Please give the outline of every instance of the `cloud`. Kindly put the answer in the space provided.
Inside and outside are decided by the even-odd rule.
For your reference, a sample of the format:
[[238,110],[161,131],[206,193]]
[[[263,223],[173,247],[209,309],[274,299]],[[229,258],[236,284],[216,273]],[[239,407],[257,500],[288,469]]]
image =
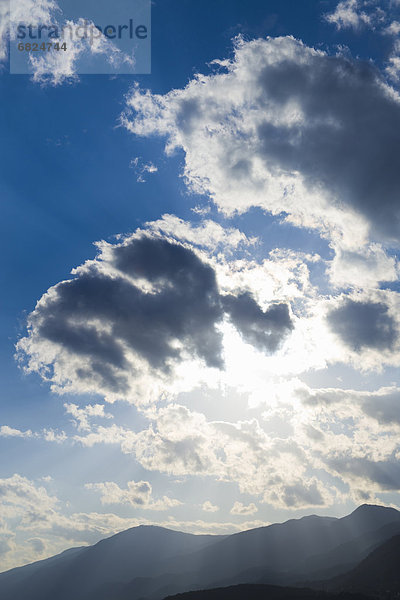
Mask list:
[[131,443],[131,440],[134,439],[135,435],[131,430],[125,429],[114,424],[112,426],[106,427],[102,426],[92,427],[91,431],[82,435],[77,435],[73,438],[77,443],[81,444],[85,447],[92,447],[97,444],[111,444],[123,445]]
[[[22,362],[26,359],[25,370],[37,372],[58,392],[99,393],[112,400],[124,398],[144,404],[150,398],[168,391],[169,382],[173,382],[178,366],[187,361],[194,361],[209,369],[222,369],[224,364],[221,326],[227,314],[249,343],[253,343],[269,352],[275,351],[292,328],[287,304],[273,304],[262,310],[253,298],[241,292],[236,303],[233,294],[221,295],[215,270],[206,254],[196,251],[195,247],[182,244],[158,233],[162,223],[156,222],[153,231],[139,231],[116,244],[99,243],[99,255],[73,271],[74,278],[57,284],[42,297],[28,319],[28,335],[17,343],[17,349]],[[170,221],[166,225],[177,225],[181,231],[184,224]],[[68,410],[78,416],[78,410],[71,405]],[[187,226],[187,235],[195,232]]]
[[210,513],[216,512],[220,509],[219,508],[217,505],[214,505],[208,500],[202,504],[202,510],[206,512],[212,512]]
[[364,395],[364,399],[362,403],[362,409],[364,413],[374,418],[382,425],[393,424],[400,425],[400,414],[399,410],[400,400],[400,390],[396,388],[390,389],[384,389],[378,394],[371,393]]
[[33,435],[31,430],[22,431],[18,429],[13,428],[6,425],[4,425],[0,427],[0,437],[10,437],[29,438]]
[[[221,336],[216,326],[223,316],[214,271],[192,251],[180,245],[157,237],[134,236],[117,245],[103,245],[98,259],[88,262],[77,270],[75,278],[58,284],[42,297],[29,319],[30,335],[19,342],[18,349],[30,356],[28,369],[41,372],[42,376],[51,380],[57,387],[127,396],[130,390],[130,377],[140,377],[142,371],[158,371],[160,376],[169,374],[174,364],[185,356],[194,356],[205,361],[208,366],[222,367]],[[48,372],[51,364],[53,372]]]
[[353,479],[363,482],[368,481],[376,484],[379,490],[389,491],[391,490],[395,491],[400,490],[400,466],[397,455],[387,460],[374,461],[367,457],[337,456],[333,456],[327,460],[327,464],[337,472],[347,474]]
[[136,176],[136,181],[139,183],[146,183],[146,174],[152,174],[157,173],[158,169],[152,162],[146,163],[140,157],[136,157],[130,161],[130,168],[134,169]]
[[58,432],[52,429],[47,429],[45,428],[40,431],[36,432],[32,432],[31,430],[22,431],[18,429],[10,427],[8,425],[4,425],[0,427],[0,437],[11,438],[9,437],[17,438],[42,439],[49,442],[53,442],[60,443],[65,441],[67,437],[64,431]]
[[54,22],[54,16],[58,9],[57,3],[52,0],[19,0],[10,2],[10,0],[0,0],[0,61],[4,61],[7,57],[8,51],[8,41],[16,39],[17,31],[17,25],[20,23],[28,23],[34,26],[42,24],[50,24]]
[[237,296],[228,295],[223,298],[223,305],[231,321],[242,335],[246,341],[263,351],[268,352],[275,352],[285,337],[293,328],[293,324],[290,317],[288,305],[284,303],[272,305],[267,310],[263,311],[250,293],[244,292]]
[[343,341],[348,346],[355,351],[367,348],[379,350],[392,350],[398,341],[399,335],[397,323],[394,318],[390,315],[389,306],[382,302],[364,301],[356,301],[347,297],[340,306],[332,310],[328,315],[327,319],[331,328]]
[[105,412],[105,406],[100,404],[91,405],[87,405],[83,408],[79,408],[78,405],[71,403],[65,403],[64,406],[66,410],[66,413],[72,415],[74,421],[77,426],[78,430],[87,431],[91,429],[90,425],[89,420],[93,418],[100,418],[111,419],[114,417],[110,414]]
[[[44,53],[39,56],[31,56],[30,61],[33,71],[33,81],[43,84],[49,84],[55,86],[78,79],[79,61],[84,55],[103,55],[108,63],[115,67],[126,62],[133,67],[134,60],[123,52],[99,30],[93,22],[80,17],[77,21],[67,20],[58,27],[61,29],[65,28],[66,32],[67,47],[66,51],[56,51]],[[86,28],[87,37],[80,37],[76,32]]]
[[165,214],[159,219],[145,224],[151,229],[165,236],[172,237],[177,240],[213,250],[220,249],[227,253],[238,248],[250,246],[255,244],[257,240],[255,237],[249,238],[242,232],[235,228],[223,226],[210,219],[203,220],[198,224],[191,223],[171,214]]
[[8,525],[4,519],[0,518],[0,562],[8,562],[8,555],[15,550],[15,532],[11,531]]
[[37,487],[33,482],[18,474],[14,474],[12,477],[0,479],[0,504],[2,511],[2,516],[11,518],[22,517],[24,521],[33,523],[41,521],[47,514],[51,514],[57,506],[58,502],[57,498],[49,495],[47,491],[43,486]]
[[346,491],[343,497],[351,497],[356,503],[362,500],[379,501],[379,494],[399,489],[399,480],[398,458],[400,454],[398,405],[400,397],[400,390],[396,387],[382,388],[376,391],[365,391],[336,388],[317,389],[312,390],[300,383],[293,396],[301,399],[302,405],[289,415],[292,422],[302,423],[302,427],[296,427],[294,438],[303,449],[314,469],[323,470],[339,480]]
[[394,46],[394,51],[393,55],[389,59],[389,63],[386,70],[390,78],[397,82],[399,81],[400,77],[400,44],[396,43]]
[[240,502],[236,501],[230,511],[231,514],[236,515],[250,515],[255,513],[259,510],[258,509],[254,503],[252,503],[247,506],[243,504]]
[[340,247],[336,248],[336,253],[334,258],[329,266],[328,273],[332,284],[337,287],[351,287],[360,289],[377,287],[381,282],[393,282],[398,280],[398,263],[396,257],[388,256],[380,244],[371,244],[371,245],[352,250],[342,250]]
[[321,484],[314,478],[313,480],[306,482],[299,480],[292,484],[284,486],[283,491],[283,499],[286,506],[296,508],[300,507],[303,508],[307,506],[324,506],[326,503],[326,499],[321,491]]
[[177,476],[211,477],[220,481],[236,482],[241,493],[262,497],[264,502],[281,509],[314,505],[331,505],[334,493],[324,489],[323,485],[306,476],[306,469],[311,466],[302,448],[296,441],[268,435],[256,419],[234,423],[218,421],[208,421],[204,414],[192,411],[182,405],[172,404],[158,410],[154,409],[146,412],[151,422],[148,428],[125,437],[121,444],[123,453],[132,454],[143,468]]
[[[371,392],[337,388],[311,389],[297,379],[283,385],[269,386],[265,393],[265,408],[262,418],[236,422],[211,421],[203,414],[177,404],[145,411],[150,422],[148,428],[138,432],[126,430],[118,437],[105,429],[96,441],[118,443],[124,453],[132,455],[143,468],[177,477],[211,478],[218,481],[236,483],[240,492],[252,495],[268,505],[284,510],[302,510],[318,507],[329,507],[333,502],[342,503],[351,498],[358,502],[364,492],[369,490],[370,498],[379,502],[378,494],[388,490],[394,479],[393,465],[400,453],[398,405],[400,394],[398,387],[384,388]],[[202,510],[211,508],[207,501]]]
[[339,2],[335,9],[332,13],[325,15],[325,19],[329,22],[336,25],[337,29],[353,28],[358,29],[362,26],[372,26],[374,19],[372,15],[364,11],[363,8],[369,6],[364,0],[344,0]]
[[[23,24],[35,27],[42,25],[55,27],[60,35],[61,42],[66,41],[66,50],[38,53],[38,57],[30,54],[29,59],[33,81],[42,84],[48,84],[56,86],[78,80],[79,61],[82,57],[103,55],[108,63],[116,67],[124,63],[134,66],[133,58],[125,54],[109,39],[101,32],[91,20],[80,18],[75,21],[67,19],[61,20],[63,12],[57,2],[53,0],[13,0],[10,4],[9,0],[0,0],[0,61],[6,61],[8,53],[8,40],[16,41],[18,26]],[[84,37],[80,32],[86,32]]]
[[40,538],[36,537],[35,538],[31,538],[27,540],[35,554],[43,554],[46,550],[46,545],[44,541]]
[[[178,520],[170,516],[166,519],[156,521],[143,518],[133,518],[121,517],[113,513],[97,513],[71,512],[68,507],[54,496],[50,496],[42,485],[21,475],[17,474],[9,478],[0,479],[0,571],[60,553],[72,544],[80,546],[95,543],[104,538],[129,528],[141,525],[155,525],[192,533],[230,533],[269,524],[261,521],[234,523],[229,522],[183,521]],[[149,500],[147,482],[129,482],[133,485],[124,490],[119,488],[118,495],[131,491]],[[153,502],[155,504],[173,500],[164,498]],[[93,488],[97,491],[104,491],[108,494],[107,489]]]
[[[363,416],[367,416],[376,421],[377,425],[381,426],[389,425],[392,429],[393,434],[397,436],[396,429],[400,424],[400,414],[398,410],[400,399],[400,387],[383,387],[375,391],[365,391],[337,388],[310,389],[303,384],[298,384],[295,388],[295,394],[304,404],[312,409],[316,420],[320,419],[322,424],[327,421],[326,411],[345,421],[351,417],[356,420]],[[320,430],[315,439],[325,439]],[[383,427],[379,428],[384,433]]]
[[4,555],[8,553],[12,550],[12,544],[11,544],[9,539],[6,538],[4,534],[0,534],[0,556]]
[[152,487],[150,483],[146,481],[127,481],[127,489],[123,489],[114,482],[93,483],[89,483],[84,486],[88,489],[100,492],[102,504],[127,504],[140,509],[147,510],[164,511],[173,508],[182,504],[179,500],[164,496],[156,501],[152,497]]
[[392,38],[392,44],[389,54],[386,58],[386,66],[385,71],[388,77],[397,83],[399,79],[400,67],[400,43],[398,39],[398,34],[400,30],[400,25],[397,19],[399,15],[397,0],[342,0],[338,4],[333,12],[325,15],[325,19],[329,22],[335,25],[338,30],[345,29],[353,29],[358,32],[363,29],[369,29],[373,31],[378,35]]
[[184,88],[160,95],[134,88],[128,100],[128,112],[121,120],[131,132],[140,136],[161,136],[166,138],[166,150],[168,154],[178,147],[185,152],[184,174],[189,187],[195,191],[209,195],[224,213],[243,212],[256,205],[276,215],[285,213],[293,224],[314,228],[350,247],[365,240],[368,225],[374,236],[399,242],[400,220],[398,194],[400,177],[396,161],[400,146],[400,101],[372,65],[317,51],[290,37],[236,42],[233,60],[214,61],[219,71],[207,76],[198,75]]

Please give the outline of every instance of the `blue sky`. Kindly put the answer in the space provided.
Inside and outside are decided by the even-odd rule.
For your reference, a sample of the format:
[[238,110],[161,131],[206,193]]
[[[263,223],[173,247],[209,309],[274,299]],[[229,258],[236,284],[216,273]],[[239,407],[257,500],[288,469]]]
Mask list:
[[164,1],[152,3],[152,75],[83,75],[49,71],[46,78],[10,74],[5,50],[0,74],[1,106],[1,329],[0,493],[4,516],[0,518],[0,557],[2,570],[48,556],[73,545],[91,543],[111,533],[139,523],[157,523],[192,532],[229,532],[315,512],[340,516],[362,501],[399,505],[400,478],[398,458],[400,333],[398,285],[399,205],[396,168],[400,59],[398,2],[330,1]]

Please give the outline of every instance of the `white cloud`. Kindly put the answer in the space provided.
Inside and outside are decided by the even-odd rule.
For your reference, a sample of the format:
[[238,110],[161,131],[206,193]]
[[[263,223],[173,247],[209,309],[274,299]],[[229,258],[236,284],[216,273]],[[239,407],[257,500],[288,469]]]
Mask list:
[[158,169],[152,162],[146,163],[140,157],[136,157],[130,161],[130,167],[134,169],[136,176],[136,180],[140,183],[144,183],[147,181],[146,174],[153,174],[159,171]]
[[[38,53],[38,57],[30,54],[29,59],[33,75],[33,80],[38,83],[56,86],[77,80],[78,61],[84,55],[103,55],[109,64],[116,65],[123,63],[134,64],[134,59],[124,53],[96,27],[93,22],[82,17],[75,21],[71,20],[61,20],[62,12],[57,2],[53,0],[13,0],[10,4],[9,0],[0,0],[0,61],[6,60],[8,52],[8,40],[15,40],[17,36],[17,27],[21,24],[28,24],[34,27],[41,25],[56,27],[60,34],[60,46],[65,42],[66,46],[65,50]],[[86,32],[83,38],[79,31]]]
[[49,52],[43,54],[39,56],[31,56],[30,61],[33,68],[33,81],[44,84],[48,83],[55,86],[78,79],[78,69],[77,64],[79,59],[85,54],[104,55],[110,64],[116,64],[126,62],[133,63],[133,59],[122,53],[120,49],[97,29],[94,23],[83,18],[81,18],[76,21],[67,20],[61,25],[65,30],[75,32],[81,28],[87,27],[88,33],[88,37],[81,38],[74,34],[70,34],[66,33],[66,50]]
[[202,510],[206,512],[212,512],[210,513],[217,512],[219,509],[220,508],[216,505],[212,504],[212,502],[208,500],[202,504]]
[[153,499],[152,494],[152,487],[150,483],[146,481],[128,481],[126,489],[123,489],[114,482],[92,483],[85,484],[86,489],[97,491],[101,494],[101,504],[127,504],[140,509],[147,510],[164,511],[173,508],[182,504],[179,500],[164,496],[159,499]]
[[135,434],[131,431],[113,424],[111,427],[98,426],[92,429],[89,433],[82,435],[76,435],[74,438],[75,441],[81,444],[85,447],[92,447],[97,444],[114,444],[121,445],[129,444],[134,437]]
[[4,425],[0,427],[0,437],[10,437],[29,438],[33,435],[31,430],[22,431],[18,429],[13,428],[6,425]]
[[74,418],[74,422],[77,426],[78,430],[87,431],[91,429],[89,421],[94,418],[112,419],[114,417],[109,413],[105,413],[105,406],[100,404],[96,404],[92,405],[89,404],[82,408],[79,408],[77,404],[71,403],[65,403],[64,405],[67,414],[69,414]]
[[240,502],[236,501],[230,511],[231,514],[236,515],[250,515],[256,513],[258,510],[257,506],[253,503],[250,504],[246,506]]
[[45,441],[58,443],[62,443],[67,440],[67,434],[63,431],[59,432],[52,429],[45,429],[39,434],[39,438],[41,435]]
[[[388,61],[388,64],[386,68],[386,71],[389,77],[397,83],[400,78],[400,42],[397,38],[393,45],[393,49]],[[400,24],[396,22],[395,24],[396,26],[394,30],[397,30],[397,26]]]
[[31,481],[20,475],[16,474],[11,477],[0,479],[0,505],[2,509],[2,516],[10,518],[21,517],[24,522],[30,522],[39,521],[52,513],[57,506],[58,502],[57,498],[49,495],[46,489],[42,486],[37,486]]
[[342,250],[338,248],[334,258],[329,267],[329,271],[330,280],[333,285],[341,288],[349,286],[362,289],[376,287],[382,282],[390,282],[397,281],[399,272],[398,267],[398,260],[394,257],[388,256],[380,244],[371,244],[371,245],[351,250]]
[[10,0],[0,0],[0,60],[6,60],[8,52],[8,39],[15,40],[17,33],[17,25],[21,23],[28,23],[34,26],[42,24],[50,24],[54,23],[55,16],[58,10],[58,6],[56,2],[52,0],[13,0],[11,3]]
[[327,21],[335,25],[339,29],[351,28],[358,29],[362,26],[372,26],[374,21],[373,16],[364,11],[362,7],[368,7],[368,3],[363,0],[344,0],[339,2],[335,9],[332,13],[325,15]]
[[392,21],[387,27],[385,31],[388,35],[393,36],[397,36],[400,32],[400,22],[396,21]]
[[171,214],[165,214],[158,220],[146,223],[149,228],[155,231],[178,240],[197,246],[208,248],[213,250],[219,247],[225,251],[234,250],[242,246],[246,247],[255,244],[257,240],[256,238],[249,238],[242,232],[237,229],[223,226],[209,219],[203,221],[197,225],[191,223]]
[[269,525],[270,522],[260,520],[246,521],[240,523],[224,522],[212,522],[200,520],[188,521],[181,521],[171,518],[162,524],[163,526],[196,534],[230,534],[258,527],[263,527]]
[[379,501],[379,495],[388,491],[400,489],[400,474],[397,463],[399,448],[398,434],[400,425],[397,408],[400,396],[399,388],[382,388],[376,391],[363,391],[334,388],[312,390],[300,383],[294,394],[301,402],[294,411],[289,409],[288,417],[298,424],[295,429],[295,439],[304,450],[316,469],[323,469],[342,482],[344,493],[358,502],[362,500]]
[[4,425],[0,427],[0,437],[13,437],[18,438],[41,439],[50,442],[63,443],[67,438],[67,434],[63,431],[58,432],[52,429],[43,429],[37,432],[33,432],[30,430],[22,431],[18,429]]
[[121,444],[122,452],[134,455],[137,461],[146,469],[179,476],[211,477],[221,481],[229,481],[236,482],[241,492],[263,497],[264,501],[282,509],[318,505],[328,505],[332,503],[333,493],[323,489],[322,485],[306,476],[307,461],[301,447],[295,442],[267,435],[256,419],[234,423],[214,421],[208,421],[203,414],[192,411],[181,405],[171,405],[158,410],[147,411],[147,415],[152,421],[148,429],[135,434]]

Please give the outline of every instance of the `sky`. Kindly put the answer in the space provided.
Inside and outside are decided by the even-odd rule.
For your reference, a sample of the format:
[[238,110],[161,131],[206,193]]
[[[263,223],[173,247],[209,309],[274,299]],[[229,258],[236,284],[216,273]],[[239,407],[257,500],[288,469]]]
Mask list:
[[[155,0],[151,6],[151,73],[145,73],[149,49],[134,63],[128,52],[103,37],[94,48],[72,43],[69,52],[32,59],[30,75],[10,73],[17,22],[44,23],[63,12],[54,0],[22,0],[16,9],[0,0],[0,52],[1,334],[0,470],[0,571],[45,558],[72,546],[91,544],[108,535],[141,524],[154,524],[194,533],[229,533],[312,514],[343,516],[364,502],[400,507],[400,298],[399,275],[400,219],[400,2],[396,0],[248,0]],[[88,17],[84,3],[70,3],[73,23]],[[108,66],[104,73],[95,72],[101,60]],[[121,0],[119,9],[129,10],[129,3]]]

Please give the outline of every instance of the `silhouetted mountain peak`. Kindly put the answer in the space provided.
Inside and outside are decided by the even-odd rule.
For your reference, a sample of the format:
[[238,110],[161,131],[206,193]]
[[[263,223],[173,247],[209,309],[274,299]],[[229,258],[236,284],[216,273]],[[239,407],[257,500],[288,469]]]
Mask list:
[[342,519],[358,525],[370,523],[377,524],[384,524],[391,521],[400,521],[400,512],[393,508],[379,505],[363,504],[356,509],[349,515]]
[[394,508],[381,505],[377,505],[364,503],[355,509],[350,515],[363,514],[369,514],[381,512],[392,513],[392,514],[400,512]]

